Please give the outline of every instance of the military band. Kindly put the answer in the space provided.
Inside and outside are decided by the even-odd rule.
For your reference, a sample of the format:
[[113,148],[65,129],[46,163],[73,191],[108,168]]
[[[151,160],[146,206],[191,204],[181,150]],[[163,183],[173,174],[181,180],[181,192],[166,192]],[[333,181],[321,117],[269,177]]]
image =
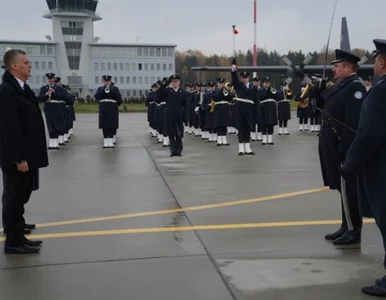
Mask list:
[[68,113],[67,106],[74,106],[74,99],[60,83],[60,77],[55,77],[55,73],[46,73],[48,84],[41,87],[40,92],[38,97],[39,101],[44,103],[44,110],[49,136],[49,141],[48,150],[58,150],[62,146],[69,142],[70,132],[74,115],[70,119]]

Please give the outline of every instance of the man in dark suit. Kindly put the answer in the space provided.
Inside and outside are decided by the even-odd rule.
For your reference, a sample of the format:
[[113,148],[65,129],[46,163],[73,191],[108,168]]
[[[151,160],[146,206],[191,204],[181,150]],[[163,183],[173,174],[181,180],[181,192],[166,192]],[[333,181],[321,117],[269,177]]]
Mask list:
[[39,252],[41,241],[30,241],[24,235],[25,222],[24,217],[24,205],[29,201],[32,191],[38,189],[39,175],[39,169],[48,166],[47,148],[44,123],[37,99],[30,87],[25,83],[31,74],[31,63],[24,51],[12,49],[6,52],[3,59],[5,71],[0,89],[0,164],[3,174],[3,182],[4,186],[2,199],[3,205],[3,220],[6,237],[4,253],[9,254],[26,254]]
[[[349,148],[343,165],[341,169],[342,176],[347,180],[353,177],[357,177],[358,183],[358,190],[361,212],[362,216],[366,218],[374,218],[382,236],[384,249],[386,252],[386,204],[385,200],[386,186],[386,162],[385,158],[386,152],[386,120],[385,116],[386,106],[385,96],[386,92],[386,40],[374,39],[373,41],[376,49],[373,53],[374,62],[374,73],[378,80],[370,90],[362,106],[358,129],[354,140]],[[386,297],[386,275],[382,278],[377,280],[374,285],[361,288],[364,294],[381,297]],[[386,270],[386,254],[384,260],[384,267]]]

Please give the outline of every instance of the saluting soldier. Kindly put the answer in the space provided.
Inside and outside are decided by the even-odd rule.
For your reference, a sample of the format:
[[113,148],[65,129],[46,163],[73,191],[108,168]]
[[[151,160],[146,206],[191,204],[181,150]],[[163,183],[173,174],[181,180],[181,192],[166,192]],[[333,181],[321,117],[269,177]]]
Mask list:
[[103,133],[104,141],[103,148],[115,148],[114,143],[114,136],[116,133],[116,131],[119,127],[119,107],[122,103],[122,97],[118,87],[112,84],[111,80],[112,76],[108,75],[103,75],[104,86],[99,87],[94,97],[99,103],[99,129],[102,129]]
[[236,92],[237,96],[236,101],[236,128],[238,129],[239,151],[239,155],[255,155],[250,146],[251,131],[253,130],[254,126],[254,107],[257,103],[258,100],[255,96],[254,89],[252,85],[249,81],[250,74],[247,72],[240,72],[241,82],[237,75],[237,69],[236,60],[237,59],[233,58],[232,63],[232,69],[231,73],[232,79],[232,83]]
[[355,137],[355,131],[357,130],[361,107],[366,93],[366,89],[357,76],[356,72],[360,58],[351,53],[336,49],[335,52],[336,59],[331,63],[334,65],[333,70],[337,83],[328,89],[324,89],[326,85],[325,80],[320,84],[319,91],[323,91],[318,99],[317,106],[326,113],[322,113],[322,127],[319,136],[319,152],[324,185],[329,187],[332,190],[338,190],[341,194],[342,216],[342,223],[339,230],[331,234],[326,234],[325,239],[333,241],[334,245],[351,245],[361,243],[362,218],[359,211],[359,207],[356,178],[352,177],[342,180],[340,174],[341,165],[345,160],[347,152]]
[[63,137],[66,131],[66,125],[61,104],[64,100],[66,98],[65,91],[62,87],[55,85],[55,73],[46,73],[48,84],[41,87],[40,92],[38,98],[40,102],[44,102],[44,110],[46,121],[47,126],[49,134],[49,143],[48,150],[59,149],[59,145],[65,145]]
[[[384,249],[386,252],[386,204],[385,200],[386,190],[386,162],[385,158],[386,154],[386,120],[385,116],[386,108],[386,103],[385,99],[386,91],[386,40],[375,39],[374,42],[376,49],[373,53],[373,57],[375,58],[374,69],[375,76],[379,79],[370,90],[363,104],[361,112],[357,134],[347,153],[341,172],[346,181],[354,180],[357,173],[359,198],[362,216],[368,218],[374,218],[382,236]],[[382,297],[386,297],[386,275],[384,277],[376,281],[375,285],[362,288],[362,291],[366,294]],[[354,98],[360,97],[358,93],[354,91]],[[386,256],[384,259],[384,267],[386,270]]]
[[274,127],[278,124],[277,107],[276,101],[283,100],[284,96],[282,91],[278,91],[271,87],[271,81],[269,77],[263,78],[263,87],[260,91],[259,95],[260,103],[260,123],[262,130],[262,145],[274,145],[273,139]]
[[[166,102],[165,109],[165,130],[170,142],[170,156],[181,156],[183,149],[183,144],[182,139],[184,136],[184,126],[183,121],[184,113],[184,109],[187,104],[188,98],[188,93],[184,89],[180,88],[180,76],[175,74],[174,74],[161,86],[158,92],[165,101]],[[171,87],[167,87],[171,84]]]

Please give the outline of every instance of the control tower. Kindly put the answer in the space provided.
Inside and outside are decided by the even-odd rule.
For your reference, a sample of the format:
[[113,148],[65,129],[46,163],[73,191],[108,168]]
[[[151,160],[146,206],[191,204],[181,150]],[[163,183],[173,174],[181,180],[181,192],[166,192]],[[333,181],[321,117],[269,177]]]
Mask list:
[[49,10],[44,15],[45,18],[52,19],[53,33],[53,40],[58,43],[56,50],[56,54],[57,66],[61,73],[56,75],[62,78],[62,82],[70,84],[73,90],[78,90],[87,89],[87,82],[90,60],[90,53],[89,44],[94,42],[94,21],[102,20],[102,18],[96,14],[98,0],[46,0]]

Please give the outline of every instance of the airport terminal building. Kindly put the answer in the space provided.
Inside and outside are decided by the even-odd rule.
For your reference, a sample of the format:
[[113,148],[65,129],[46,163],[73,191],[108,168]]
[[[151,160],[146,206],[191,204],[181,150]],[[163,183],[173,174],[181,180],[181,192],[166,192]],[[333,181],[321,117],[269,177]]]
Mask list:
[[35,92],[39,91],[41,86],[47,83],[45,73],[52,72],[62,78],[62,83],[70,86],[72,91],[80,97],[93,96],[99,86],[103,85],[102,75],[108,74],[113,77],[113,82],[119,87],[123,98],[133,97],[138,98],[147,94],[152,84],[164,77],[168,77],[175,72],[175,51],[176,45],[148,44],[124,44],[100,43],[94,34],[93,22],[103,20],[96,12],[98,0],[46,0],[49,10],[43,16],[52,20],[53,36],[46,36],[46,41],[32,41],[0,40],[0,63],[5,52],[11,48],[22,49],[27,53],[32,63],[32,72],[28,83]]

